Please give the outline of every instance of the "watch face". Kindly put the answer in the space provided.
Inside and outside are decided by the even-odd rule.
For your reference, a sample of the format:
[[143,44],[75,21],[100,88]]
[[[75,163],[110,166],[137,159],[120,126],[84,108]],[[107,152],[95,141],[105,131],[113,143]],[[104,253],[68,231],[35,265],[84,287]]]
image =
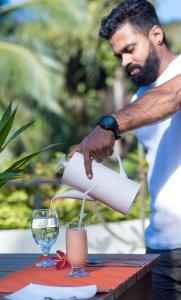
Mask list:
[[113,119],[111,116],[105,116],[107,117],[103,117],[101,120],[101,125],[108,129],[114,128],[114,124]]
[[118,125],[116,119],[112,116],[103,116],[97,124],[98,125],[104,129],[109,130],[110,130],[114,133],[115,139],[117,139],[121,137],[120,134]]

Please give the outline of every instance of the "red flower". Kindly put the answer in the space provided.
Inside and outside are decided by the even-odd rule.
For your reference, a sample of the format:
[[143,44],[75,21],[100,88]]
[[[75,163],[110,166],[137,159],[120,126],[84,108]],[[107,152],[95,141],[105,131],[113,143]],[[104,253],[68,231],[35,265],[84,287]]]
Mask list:
[[58,250],[57,249],[56,254],[58,258],[58,260],[56,257],[57,262],[56,267],[57,270],[64,268],[66,268],[70,266],[69,262],[68,262],[66,254],[60,250]]

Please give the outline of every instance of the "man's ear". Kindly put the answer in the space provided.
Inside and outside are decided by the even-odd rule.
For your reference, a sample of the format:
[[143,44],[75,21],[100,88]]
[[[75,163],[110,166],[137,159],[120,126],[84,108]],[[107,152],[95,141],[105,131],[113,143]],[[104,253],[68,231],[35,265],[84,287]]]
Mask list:
[[156,45],[162,45],[164,37],[162,28],[160,26],[156,25],[154,25],[150,30],[149,34],[148,35],[149,39]]

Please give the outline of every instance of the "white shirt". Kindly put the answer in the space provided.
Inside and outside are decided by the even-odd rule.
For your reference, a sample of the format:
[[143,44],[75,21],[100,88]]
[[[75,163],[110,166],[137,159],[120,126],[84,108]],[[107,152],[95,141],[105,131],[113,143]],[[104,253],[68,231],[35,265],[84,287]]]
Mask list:
[[[148,247],[159,250],[181,248],[181,110],[164,120],[148,125],[147,125],[135,130],[135,133],[139,141],[147,150],[148,176],[148,185],[150,196],[150,206],[151,208],[150,223],[145,233],[145,242]],[[138,89],[131,101],[134,101],[150,87],[158,86],[181,73],[181,55],[179,55],[171,62],[167,68],[156,81],[150,86],[145,86]]]

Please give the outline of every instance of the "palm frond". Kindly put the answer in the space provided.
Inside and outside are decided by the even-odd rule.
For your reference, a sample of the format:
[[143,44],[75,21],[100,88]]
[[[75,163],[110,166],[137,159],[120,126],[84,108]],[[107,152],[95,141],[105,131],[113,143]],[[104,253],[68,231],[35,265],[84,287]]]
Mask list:
[[47,70],[36,56],[28,49],[23,47],[16,44],[0,41],[0,75],[0,84],[8,88],[13,87],[17,94],[24,95],[28,95],[38,101],[39,105],[43,107],[47,107],[58,114],[60,109],[52,95],[55,95],[54,89],[56,88],[51,85],[51,81]]

